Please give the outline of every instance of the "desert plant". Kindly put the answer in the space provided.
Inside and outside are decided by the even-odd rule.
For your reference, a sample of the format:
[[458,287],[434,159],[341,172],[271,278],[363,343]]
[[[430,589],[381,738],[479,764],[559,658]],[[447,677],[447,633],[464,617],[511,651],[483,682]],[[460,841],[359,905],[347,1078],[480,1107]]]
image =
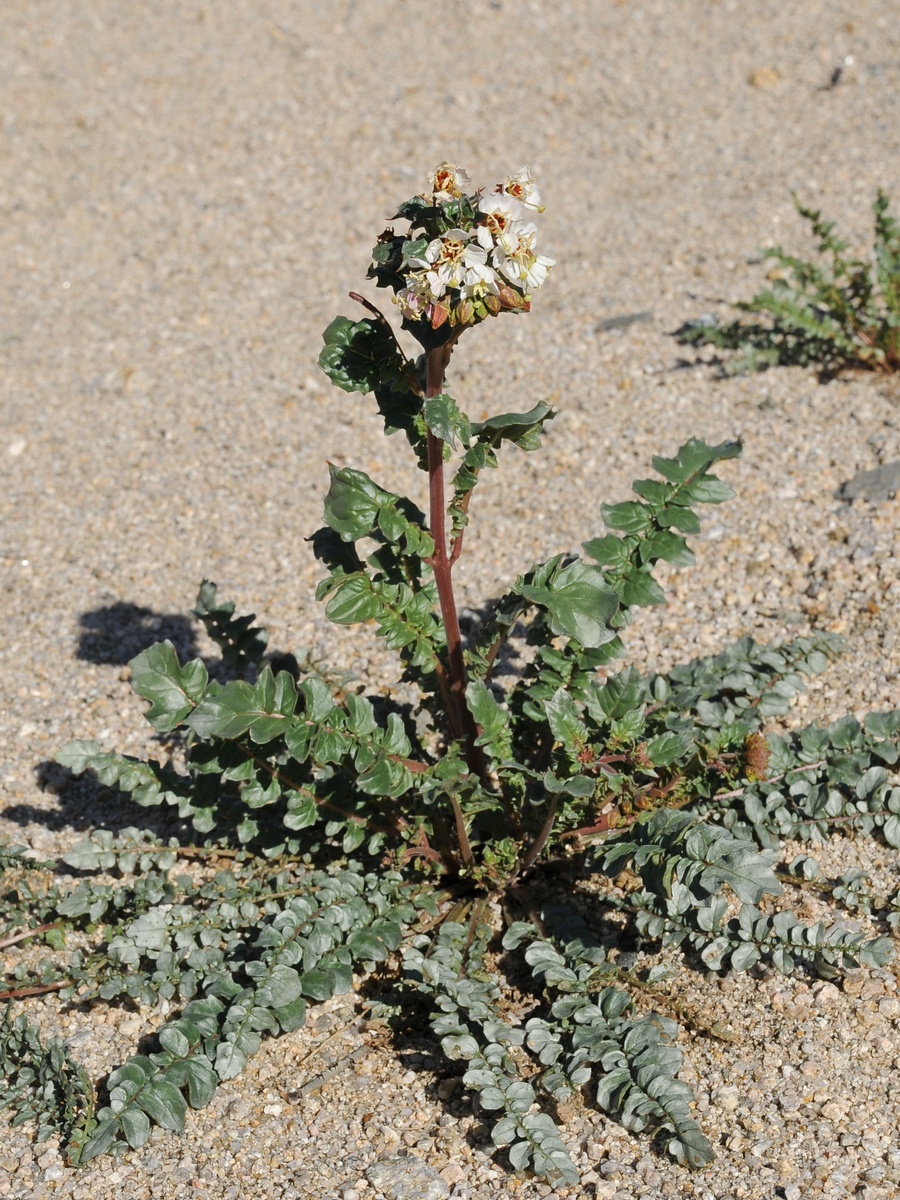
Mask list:
[[[835,922],[810,926],[768,904],[782,889],[775,870],[781,838],[822,839],[835,826],[855,823],[900,845],[900,788],[892,787],[900,713],[767,739],[762,728],[839,648],[828,635],[772,649],[750,640],[662,675],[614,668],[633,609],[664,601],[653,567],[694,561],[686,539],[700,529],[695,507],[727,501],[732,489],[712,469],[739,454],[739,444],[688,441],[673,456],[653,458],[656,477],[634,483],[635,499],[600,508],[608,533],[527,568],[464,640],[457,613],[452,572],[464,549],[472,492],[503,454],[536,451],[553,412],[546,403],[472,422],[445,388],[451,354],[464,331],[498,314],[523,312],[553,264],[535,251],[538,192],[524,169],[487,194],[471,190],[464,172],[442,163],[425,191],[397,211],[409,229],[379,236],[369,275],[395,294],[400,331],[366,299],[362,320],[339,317],[325,330],[321,367],[344,392],[373,395],[388,434],[402,430],[425,477],[426,512],[357,469],[333,467],[314,551],[327,571],[317,593],[334,623],[370,623],[404,662],[405,698],[363,688],[306,661],[272,669],[263,635],[204,583],[195,611],[241,678],[214,681],[200,658],[182,665],[171,643],[155,645],[132,660],[133,682],[153,729],[178,741],[168,761],[139,760],[80,741],[61,750],[57,761],[149,806],[170,805],[195,838],[160,841],[143,831],[95,832],[62,860],[90,876],[68,886],[17,851],[0,855],[0,913],[17,929],[7,944],[43,940],[52,952],[35,967],[31,956],[6,980],[5,1000],[52,990],[81,1003],[166,999],[177,1008],[147,1053],[130,1058],[108,1078],[104,1105],[70,1128],[72,1161],[144,1144],[152,1121],[173,1129],[243,1067],[263,1039],[301,1027],[308,1005],[351,987],[354,970],[395,967],[394,996],[430,1005],[433,1034],[494,1123],[493,1138],[515,1168],[529,1167],[554,1183],[578,1180],[553,1114],[555,1101],[582,1091],[631,1130],[663,1130],[674,1155],[699,1168],[714,1152],[693,1118],[672,1019],[647,1010],[647,989],[609,953],[623,918],[646,943],[679,946],[710,970],[748,970],[759,962],[832,974],[848,965],[884,963],[892,947]],[[529,649],[519,674],[495,671],[509,642]],[[418,357],[407,356],[402,338],[418,343]]]
[[847,244],[835,236],[833,223],[823,221],[821,212],[805,207],[794,197],[797,212],[808,222],[818,243],[819,264],[785,253],[779,246],[763,251],[763,260],[775,262],[768,276],[772,285],[757,293],[751,301],[735,305],[741,312],[760,316],[762,320],[740,319],[725,325],[703,320],[689,322],[676,333],[682,344],[709,345],[738,352],[726,361],[726,372],[735,373],[778,365],[815,365],[827,376],[853,366],[887,373],[900,369],[900,225],[888,213],[889,197],[879,189],[874,205],[874,250],[871,262],[847,257]]

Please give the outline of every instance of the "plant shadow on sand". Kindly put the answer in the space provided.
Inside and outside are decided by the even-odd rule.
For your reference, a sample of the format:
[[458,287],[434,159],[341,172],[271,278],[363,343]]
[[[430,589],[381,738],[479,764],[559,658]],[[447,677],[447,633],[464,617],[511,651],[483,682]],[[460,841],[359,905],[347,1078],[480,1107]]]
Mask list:
[[196,621],[184,614],[160,613],[123,600],[82,613],[79,618],[81,630],[76,657],[84,661],[100,665],[126,665],[137,655],[155,643],[165,640],[172,642],[182,660],[198,657]]

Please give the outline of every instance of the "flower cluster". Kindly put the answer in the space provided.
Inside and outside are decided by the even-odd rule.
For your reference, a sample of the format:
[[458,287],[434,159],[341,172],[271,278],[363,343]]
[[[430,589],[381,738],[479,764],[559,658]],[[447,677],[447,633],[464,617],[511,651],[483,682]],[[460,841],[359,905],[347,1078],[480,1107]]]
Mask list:
[[424,323],[430,330],[476,323],[503,310],[528,311],[531,292],[542,286],[554,261],[536,252],[537,228],[528,215],[543,211],[537,189],[526,167],[504,180],[492,193],[470,192],[471,179],[465,171],[445,161],[429,177],[430,190],[405,203],[396,215],[411,222],[407,236],[395,236],[393,229],[386,230],[375,247],[370,275],[395,291],[395,301],[407,323]]

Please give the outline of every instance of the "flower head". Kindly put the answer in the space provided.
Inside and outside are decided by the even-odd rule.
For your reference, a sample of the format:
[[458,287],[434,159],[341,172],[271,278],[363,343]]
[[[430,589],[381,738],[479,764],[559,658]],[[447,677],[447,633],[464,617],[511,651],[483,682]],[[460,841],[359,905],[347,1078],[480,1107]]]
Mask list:
[[382,286],[392,286],[398,307],[412,333],[421,322],[431,330],[476,323],[502,311],[528,311],[531,292],[542,285],[554,261],[536,252],[537,227],[525,218],[541,210],[539,194],[526,167],[487,194],[469,191],[471,180],[464,170],[444,161],[429,175],[430,190],[402,205],[397,215],[411,222],[407,236],[388,228],[379,240],[370,272]]

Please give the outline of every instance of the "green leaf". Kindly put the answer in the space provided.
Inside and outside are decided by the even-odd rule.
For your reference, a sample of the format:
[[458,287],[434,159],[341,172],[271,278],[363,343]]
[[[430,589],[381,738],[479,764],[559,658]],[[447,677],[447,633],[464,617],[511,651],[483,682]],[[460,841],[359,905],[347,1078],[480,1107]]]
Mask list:
[[305,1023],[307,1010],[307,1002],[300,997],[287,1005],[273,1010],[275,1016],[282,1031],[291,1032],[303,1027]]
[[267,977],[257,989],[254,1001],[258,1005],[268,1008],[282,1008],[292,1003],[300,996],[302,991],[301,978],[295,969],[284,964],[276,964],[271,969]]
[[889,712],[868,714],[863,725],[867,733],[874,737],[884,739],[894,739],[900,732],[900,710],[894,710]]
[[325,612],[328,619],[337,624],[353,624],[373,620],[381,610],[382,606],[378,596],[374,594],[371,582],[364,574],[350,576],[339,584],[325,608]]
[[83,1164],[108,1152],[117,1142],[121,1126],[119,1119],[114,1116],[99,1120],[96,1130],[83,1146],[77,1158],[78,1164]]
[[573,775],[560,778],[551,771],[547,771],[542,778],[543,785],[549,794],[564,794],[584,798],[589,797],[593,793],[595,785],[590,777],[582,775]]
[[334,977],[330,972],[314,968],[303,972],[300,978],[303,994],[317,1001],[325,1001],[335,994]]
[[220,1080],[225,1081],[235,1078],[241,1073],[247,1064],[248,1056],[239,1044],[235,1041],[223,1041],[216,1046],[215,1070]]
[[324,514],[328,525],[346,541],[353,541],[368,536],[400,546],[408,554],[426,557],[434,552],[433,541],[425,528],[425,515],[407,499],[379,487],[365,472],[351,468],[338,468],[330,465],[331,482],[325,501]]
[[231,682],[216,693],[212,693],[196,707],[187,723],[202,738],[218,737],[225,739],[236,739],[248,732],[255,743],[264,744],[286,732],[293,717],[297,701],[297,690],[292,676],[285,670],[274,676],[267,664],[255,685],[240,680]]
[[164,1128],[179,1132],[183,1130],[187,1104],[179,1089],[162,1077],[156,1077],[144,1086],[136,1096],[135,1101],[156,1123]]
[[576,755],[582,750],[588,740],[587,731],[577,706],[567,690],[561,686],[550,699],[543,701],[551,731],[556,741],[564,746],[571,754]]
[[376,528],[380,507],[391,495],[382,489],[363,471],[351,468],[339,468],[329,465],[331,481],[325,501],[324,513],[327,524],[345,539],[354,541],[370,534]]
[[671,483],[684,484],[705,471],[714,463],[718,461],[739,457],[741,453],[741,445],[739,441],[728,441],[711,446],[696,438],[692,438],[680,447],[673,459],[655,455],[652,460],[653,468]]
[[676,565],[692,565],[696,558],[685,542],[684,538],[667,530],[661,530],[652,534],[640,544],[639,551],[642,562],[651,563],[663,559]]
[[627,714],[641,707],[645,697],[646,684],[634,666],[630,666],[617,675],[608,677],[603,686],[591,693],[590,700],[596,702],[608,720],[621,719]]
[[683,1157],[689,1167],[696,1170],[714,1161],[715,1157],[715,1152],[709,1141],[704,1137],[696,1123],[689,1119],[684,1119],[678,1123],[676,1136],[672,1149],[676,1157]]
[[129,1146],[136,1149],[144,1145],[150,1136],[150,1121],[146,1113],[135,1107],[126,1107],[118,1116],[121,1127]]
[[647,505],[638,501],[626,501],[615,505],[605,504],[601,505],[601,512],[604,522],[608,528],[621,530],[627,534],[639,534],[647,532],[651,527],[652,515]]
[[471,424],[471,435],[479,441],[496,447],[503,440],[510,440],[523,449],[530,451],[540,447],[540,437],[544,422],[557,415],[549,405],[541,402],[525,413],[508,413],[495,416],[483,422]]
[[894,958],[894,944],[890,937],[884,936],[867,941],[860,949],[859,958],[861,964],[870,967],[883,967]]
[[346,827],[342,840],[342,850],[344,854],[350,854],[359,847],[366,838],[367,834],[367,830],[364,824],[357,822],[350,822]]
[[378,321],[368,318],[356,323],[341,315],[331,322],[323,334],[324,347],[319,356],[319,366],[336,386],[348,392],[358,391],[364,394],[374,390],[379,384],[388,383],[402,373],[403,365],[392,337]]
[[474,680],[467,685],[466,698],[470,712],[481,731],[476,744],[486,746],[494,758],[508,758],[510,753],[511,737],[509,713],[501,707],[488,686],[482,680]]
[[668,731],[649,740],[645,747],[648,758],[655,767],[667,766],[686,755],[693,748],[693,739],[687,734]]
[[735,494],[733,487],[729,484],[712,476],[702,476],[688,486],[685,493],[696,503],[719,504],[732,498]]
[[388,948],[377,934],[370,930],[362,929],[355,932],[348,938],[346,943],[347,947],[356,959],[366,961],[380,962],[386,960],[390,953]]
[[648,570],[642,568],[633,571],[618,584],[618,590],[622,604],[627,607],[650,606],[666,603],[664,592]]
[[[369,795],[393,797],[400,796],[412,786],[413,780],[412,774],[404,764],[385,757],[379,757],[368,766],[357,778],[357,785],[361,791]],[[360,825],[357,846],[365,835],[365,828]]]
[[[91,839],[87,838],[80,841],[65,854],[61,856],[62,861],[68,865],[78,870],[95,870],[102,865],[112,866],[115,860],[114,853],[105,854]],[[69,765],[69,761],[63,760],[63,765]],[[105,863],[101,860],[109,858],[109,861]],[[60,761],[59,754],[56,761]]]
[[523,585],[521,589],[522,595],[546,610],[551,628],[555,634],[573,637],[585,647],[593,648],[615,639],[616,631],[608,624],[619,608],[619,598],[606,582],[602,568],[577,560],[555,573],[545,586]]
[[533,939],[536,935],[535,927],[529,921],[515,921],[508,926],[502,940],[503,949],[514,950],[526,939]]
[[749,848],[735,851],[717,862],[701,875],[701,883],[711,891],[717,890],[719,882],[727,883],[739,898],[746,904],[756,905],[766,894],[777,895],[783,892],[769,862],[760,855]]
[[306,719],[316,724],[320,724],[335,708],[332,692],[323,680],[309,677],[302,682],[299,689],[305,703],[303,711]]
[[674,528],[685,534],[698,534],[701,529],[700,518],[689,508],[674,504],[670,504],[661,511],[657,518],[659,524],[667,528]]
[[218,1077],[205,1055],[197,1055],[187,1061],[187,1078],[188,1100],[191,1107],[197,1109],[207,1106],[211,1102],[218,1085]]
[[190,1044],[183,1031],[175,1025],[162,1026],[158,1034],[158,1040],[163,1049],[178,1057],[182,1057],[190,1053]]
[[168,732],[177,727],[194,709],[205,693],[208,682],[206,667],[200,659],[196,659],[181,667],[173,644],[168,640],[152,646],[131,660],[132,686],[135,692],[151,703],[145,717],[159,732]]
[[455,447],[458,439],[466,445],[470,438],[470,424],[467,417],[460,411],[456,402],[450,395],[444,393],[424,400],[423,413],[426,426],[433,435]]

